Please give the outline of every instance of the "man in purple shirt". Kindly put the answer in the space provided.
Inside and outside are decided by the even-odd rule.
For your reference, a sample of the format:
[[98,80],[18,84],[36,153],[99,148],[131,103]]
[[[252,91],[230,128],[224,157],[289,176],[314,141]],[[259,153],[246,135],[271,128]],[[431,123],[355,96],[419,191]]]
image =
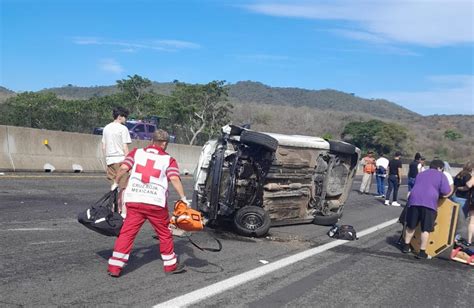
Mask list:
[[407,204],[408,208],[406,221],[407,227],[405,235],[405,242],[402,248],[402,252],[406,253],[410,252],[410,243],[415,231],[417,224],[420,223],[422,233],[420,251],[416,257],[427,259],[429,258],[425,251],[428,243],[429,233],[434,230],[434,223],[436,218],[438,201],[440,197],[447,197],[451,190],[447,179],[443,172],[444,163],[440,160],[433,160],[430,165],[430,169],[426,171],[419,173],[416,177],[414,186],[411,191]]

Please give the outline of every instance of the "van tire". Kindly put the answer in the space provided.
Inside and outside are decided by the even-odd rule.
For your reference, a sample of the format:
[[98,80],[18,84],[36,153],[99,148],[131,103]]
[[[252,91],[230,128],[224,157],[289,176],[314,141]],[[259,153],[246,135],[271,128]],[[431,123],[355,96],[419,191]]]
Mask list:
[[342,213],[340,214],[334,213],[336,214],[326,216],[318,215],[314,216],[313,224],[325,226],[330,226],[336,224],[341,217],[342,217]]
[[244,236],[261,237],[267,234],[270,228],[271,224],[271,220],[269,214],[263,208],[255,206],[246,206],[236,211],[234,218],[234,225],[237,233]]
[[241,133],[240,137],[240,141],[245,144],[252,145],[257,145],[262,147],[270,151],[275,152],[278,146],[278,141],[274,138],[268,135],[262,133],[251,131],[245,130]]
[[356,153],[356,147],[353,145],[339,141],[335,141],[329,140],[330,147],[330,151],[333,152],[352,155],[352,154]]

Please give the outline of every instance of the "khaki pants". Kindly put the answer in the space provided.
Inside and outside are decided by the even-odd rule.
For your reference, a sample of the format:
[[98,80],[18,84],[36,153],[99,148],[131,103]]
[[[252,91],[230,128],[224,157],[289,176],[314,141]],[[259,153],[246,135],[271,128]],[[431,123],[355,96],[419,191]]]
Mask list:
[[[115,163],[107,166],[107,170],[106,171],[107,175],[107,179],[113,184],[118,171],[120,168],[121,164],[119,163]],[[130,174],[126,173],[120,180],[118,184],[120,189],[122,190],[126,188]]]
[[364,173],[362,178],[362,182],[360,188],[360,192],[363,193],[369,193],[370,187],[371,186],[372,174],[366,173]]
[[[117,203],[118,201],[119,213],[121,213],[124,218],[127,212],[126,207],[123,201],[123,194],[126,187],[127,186],[130,175],[128,172],[122,176],[118,184],[120,190],[119,191],[118,198]],[[107,175],[107,179],[113,184],[118,171],[120,168],[121,164],[119,163],[113,163],[115,164],[108,165],[106,171]]]

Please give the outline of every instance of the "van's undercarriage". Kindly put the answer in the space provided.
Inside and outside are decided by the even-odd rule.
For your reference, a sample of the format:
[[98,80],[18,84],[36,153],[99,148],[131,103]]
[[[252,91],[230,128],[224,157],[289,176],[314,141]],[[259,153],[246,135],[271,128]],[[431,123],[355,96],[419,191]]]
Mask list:
[[342,214],[344,204],[349,192],[358,159],[358,149],[348,144],[342,143],[335,150],[300,145],[296,146],[279,144],[277,140],[270,135],[246,130],[237,130],[237,134],[226,134],[211,147],[212,155],[200,166],[204,174],[198,175],[193,200],[196,208],[203,212],[211,225],[232,221],[239,233],[252,236],[260,236],[265,234],[270,226],[308,222],[314,222],[320,224],[331,224],[336,222]]

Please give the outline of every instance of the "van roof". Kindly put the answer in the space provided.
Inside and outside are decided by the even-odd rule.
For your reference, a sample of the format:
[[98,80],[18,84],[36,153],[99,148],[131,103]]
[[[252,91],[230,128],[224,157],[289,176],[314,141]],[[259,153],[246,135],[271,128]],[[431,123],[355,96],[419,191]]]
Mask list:
[[265,133],[264,134],[268,135],[278,140],[278,144],[285,146],[301,147],[310,148],[324,149],[329,150],[330,146],[327,141],[319,137],[310,136],[296,135],[289,135],[273,133]]

